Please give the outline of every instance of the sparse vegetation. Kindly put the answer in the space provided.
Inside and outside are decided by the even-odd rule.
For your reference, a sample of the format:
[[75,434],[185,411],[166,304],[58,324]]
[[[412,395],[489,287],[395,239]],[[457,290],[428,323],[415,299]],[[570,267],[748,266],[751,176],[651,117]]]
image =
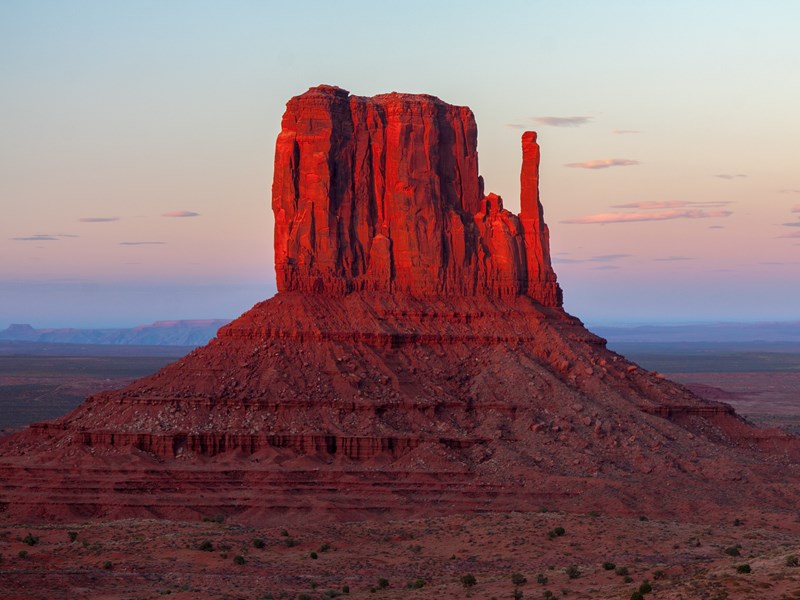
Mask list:
[[527,578],[523,575],[519,573],[516,573],[512,574],[511,579],[512,583],[516,586],[523,585],[527,582]]
[[389,587],[389,583],[388,579],[384,578],[379,578],[377,586],[380,589],[385,589]]
[[569,579],[575,579],[580,577],[581,573],[579,569],[576,565],[571,565],[565,569],[565,573],[566,573]]
[[246,561],[245,557],[242,555],[235,555],[233,559],[234,564],[239,565],[243,565],[247,562]]
[[645,600],[645,597],[639,590],[637,590],[633,592],[632,593],[630,597],[630,600]]
[[791,555],[786,557],[785,564],[788,567],[796,567],[800,566],[800,558],[796,555]]
[[421,579],[417,579],[411,582],[406,586],[410,589],[420,589],[425,586],[425,582],[423,579],[419,578]]
[[523,592],[519,588],[515,588],[513,592],[513,596],[514,600],[521,600],[523,597]]
[[280,532],[280,536],[285,537],[289,537],[289,532],[285,529]]
[[310,554],[310,558],[314,560],[318,559],[318,555],[317,552],[313,551]]
[[39,541],[39,537],[38,536],[34,536],[30,533],[28,533],[22,540],[26,545],[32,546],[36,545]]
[[652,586],[648,580],[644,580],[640,585],[638,591],[642,594],[644,595],[650,593],[652,590]]
[[747,574],[751,573],[752,570],[750,565],[748,564],[741,564],[736,567],[736,572],[742,574]]
[[260,538],[256,538],[251,541],[253,542],[252,543],[253,547],[259,549],[263,549],[266,545],[264,540]]
[[319,548],[319,552],[322,553],[329,551],[331,549],[331,545],[327,543],[325,543]]
[[103,569],[107,570],[111,570],[113,567],[113,565],[111,561],[106,560],[103,564]]
[[70,542],[75,542],[78,536],[78,532],[76,531],[69,531],[67,532]]
[[740,548],[741,550],[741,545],[734,545],[736,546],[731,546],[725,549],[724,552],[726,554],[733,557],[737,557],[741,555]]
[[209,540],[204,540],[203,542],[199,544],[198,549],[199,550],[209,552],[213,552],[214,548],[213,543]]
[[18,557],[21,559],[26,559],[29,555],[28,551],[24,550],[22,550],[18,552]]
[[294,547],[297,543],[295,539],[290,537],[287,537],[284,541],[284,545],[289,548]]
[[548,579],[546,575],[539,573],[538,575],[537,573],[536,581],[538,584],[545,585],[548,583]]
[[616,566],[615,563],[611,562],[604,562],[601,567],[605,570],[614,570]]
[[547,535],[549,539],[553,539],[557,537],[560,537],[565,535],[565,530],[564,528],[559,526],[549,531]]
[[653,579],[656,580],[661,580],[665,578],[666,578],[666,573],[662,570],[656,570],[653,574]]
[[615,574],[619,576],[625,576],[629,575],[628,567],[620,566],[615,569]]
[[477,581],[474,575],[468,572],[468,574],[461,576],[460,580],[462,584],[466,588],[470,588],[476,585]]

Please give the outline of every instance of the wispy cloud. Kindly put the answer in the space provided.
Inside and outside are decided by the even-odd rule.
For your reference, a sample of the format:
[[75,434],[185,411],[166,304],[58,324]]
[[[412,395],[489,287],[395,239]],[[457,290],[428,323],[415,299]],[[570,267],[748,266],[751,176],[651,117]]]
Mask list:
[[604,266],[591,267],[590,271],[591,270],[616,270],[620,268],[620,267],[613,265],[602,265]]
[[792,239],[796,238],[800,238],[800,231],[794,231],[796,232],[787,233],[776,237],[781,238],[788,238]]
[[793,213],[800,213],[800,205],[797,205],[793,207],[792,210]]
[[586,124],[590,121],[592,117],[584,116],[569,116],[565,117],[551,116],[541,116],[539,117],[533,117],[533,121],[540,124],[557,127],[578,127]]
[[635,134],[642,133],[638,130],[620,129],[616,129],[612,131],[612,133],[618,135],[631,134]]
[[707,228],[709,229],[725,229],[725,227],[721,225],[712,225]]
[[162,241],[133,241],[129,242],[120,242],[119,245],[133,246],[152,245],[162,245],[166,243]]
[[783,189],[779,190],[780,193],[793,194],[800,194],[800,189]]
[[630,254],[609,254],[605,255],[598,255],[586,258],[580,259],[557,257],[553,257],[553,262],[560,264],[572,264],[595,263],[607,263],[622,259],[631,256]]
[[612,208],[633,208],[649,210],[652,209],[663,209],[688,207],[705,208],[713,208],[720,207],[732,204],[732,201],[643,201],[641,202],[633,202],[629,203],[612,205]]
[[688,209],[684,210],[674,210],[655,212],[626,212],[604,213],[560,221],[565,224],[601,224],[668,220],[681,219],[719,218],[730,216],[732,211],[723,210],[717,211],[706,211],[699,209]]
[[603,169],[616,166],[631,166],[640,164],[638,161],[629,159],[615,158],[610,159],[598,159],[575,163],[570,163],[563,166],[573,168],[596,169]]
[[662,257],[653,259],[654,261],[659,262],[673,262],[686,261],[695,260],[695,257],[681,256],[671,256],[667,257]]
[[795,222],[785,223],[784,222],[783,226],[792,227],[800,227],[800,221]]
[[190,211],[182,210],[177,211],[170,211],[162,214],[161,216],[166,217],[176,217],[180,218],[185,217],[194,217],[199,216],[200,213]]
[[11,238],[12,240],[17,241],[58,241],[60,238],[56,236],[48,235],[33,235],[31,236],[24,236]]
[[745,178],[748,176],[745,174],[715,174],[714,177],[723,179],[727,180],[731,180],[739,178]]
[[78,219],[79,222],[90,223],[94,223],[111,222],[119,220],[119,217],[84,217]]

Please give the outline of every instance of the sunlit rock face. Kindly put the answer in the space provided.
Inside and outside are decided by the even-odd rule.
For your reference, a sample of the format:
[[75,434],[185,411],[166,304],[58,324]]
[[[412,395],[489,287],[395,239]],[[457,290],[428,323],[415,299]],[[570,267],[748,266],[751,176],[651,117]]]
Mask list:
[[471,109],[449,105],[432,96],[391,93],[370,98],[354,96],[339,88],[321,85],[289,101],[276,146],[273,197],[276,269],[279,290],[334,294],[356,291],[381,291],[407,293],[418,297],[480,295],[500,297],[527,294],[546,306],[561,306],[561,294],[550,262],[548,234],[538,196],[539,149],[534,132],[523,135],[522,213],[519,217],[503,209],[501,199],[495,195],[484,196],[482,178],[478,175],[477,128]]

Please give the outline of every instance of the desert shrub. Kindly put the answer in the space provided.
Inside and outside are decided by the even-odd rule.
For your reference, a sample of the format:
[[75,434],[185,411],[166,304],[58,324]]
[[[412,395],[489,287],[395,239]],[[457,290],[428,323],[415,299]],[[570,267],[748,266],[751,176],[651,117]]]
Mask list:
[[318,556],[317,552],[312,551],[310,554],[310,558],[314,560],[315,560],[319,557]]
[[342,592],[345,594],[349,594],[350,592],[350,590],[349,585],[344,585],[342,588]]
[[615,568],[615,574],[619,576],[627,576],[629,573],[627,567],[622,566]]
[[616,567],[615,563],[611,562],[606,562],[602,563],[602,568],[605,570],[614,570]]
[[545,585],[548,581],[548,579],[546,575],[539,573],[541,574],[537,574],[536,581],[539,584]]
[[325,543],[319,548],[319,552],[323,553],[326,552],[331,549],[331,548],[330,544],[326,543]]
[[385,589],[389,587],[389,583],[388,579],[384,578],[379,578],[378,583],[378,588],[381,589]]
[[521,600],[523,597],[523,593],[519,588],[515,588],[513,592],[513,596],[514,600]]
[[285,546],[290,548],[295,546],[297,544],[296,540],[293,539],[295,538],[287,537],[284,541]]
[[522,585],[526,583],[527,583],[527,578],[523,575],[519,573],[513,573],[511,577],[511,580],[514,585]]
[[223,523],[225,520],[225,516],[221,514],[219,514],[209,517],[203,517],[202,521],[205,522]]
[[631,594],[630,599],[631,600],[645,600],[645,597],[640,591],[636,590]]
[[78,536],[78,532],[76,531],[69,531],[67,532],[70,542],[75,542]]
[[599,511],[593,510],[591,511],[589,511],[588,515],[593,518],[596,518],[600,516],[600,515]]
[[546,599],[550,599],[554,598],[554,595],[552,591],[548,590],[544,590],[543,593],[543,597]]
[[662,570],[656,570],[653,574],[653,579],[656,580],[661,580],[665,578],[666,577],[666,573]]
[[461,576],[460,580],[462,584],[465,588],[470,588],[475,585],[476,585],[477,581],[475,577],[470,572],[468,574]]
[[21,559],[26,559],[29,555],[28,551],[24,550],[22,550],[18,552],[18,557]]
[[751,566],[748,564],[741,564],[736,567],[736,571],[737,573],[746,574],[751,573]]
[[209,540],[204,540],[198,547],[199,550],[203,551],[210,552],[214,551],[214,547],[212,542]]
[[240,565],[244,565],[246,561],[245,557],[241,555],[236,555],[233,559],[234,564]]
[[266,545],[264,540],[260,538],[256,538],[251,541],[253,542],[252,543],[253,547],[259,549],[263,549]]
[[626,583],[631,583],[633,582],[633,578],[630,576],[625,576],[622,580]]
[[288,537],[289,536],[289,532],[285,529],[280,532],[280,536],[284,537]]
[[733,546],[731,546],[725,549],[724,553],[730,556],[735,557],[740,556],[741,554],[740,550],[741,546],[737,545]]
[[785,563],[786,567],[796,567],[800,566],[800,557],[799,559],[797,555],[791,555],[786,558]]
[[737,518],[735,518],[733,524],[735,526],[739,526],[743,525],[743,521],[741,519]]
[[303,593],[302,593],[297,596],[297,600],[312,600],[312,599],[311,595]]
[[409,583],[407,587],[410,589],[420,589],[425,586],[425,582],[423,579],[419,578],[421,579],[416,579],[416,580]]
[[103,564],[103,569],[107,570],[111,570],[113,567],[113,566],[112,562],[107,560]]
[[34,536],[30,533],[28,533],[22,541],[26,544],[30,546],[34,546],[35,545],[39,542],[39,538],[38,536]]
[[571,565],[565,569],[565,572],[570,579],[575,579],[580,577],[581,573],[576,565]]
[[342,594],[336,590],[331,589],[327,590],[323,593],[323,599],[334,598],[338,597]]
[[558,536],[562,536],[565,535],[565,529],[562,527],[560,526],[553,529],[554,533]]
[[652,586],[648,580],[644,580],[640,585],[639,588],[639,592],[640,592],[644,595],[650,593],[652,590]]
[[644,515],[640,515],[639,518],[639,519],[641,522],[645,522],[649,521],[649,519],[648,517]]

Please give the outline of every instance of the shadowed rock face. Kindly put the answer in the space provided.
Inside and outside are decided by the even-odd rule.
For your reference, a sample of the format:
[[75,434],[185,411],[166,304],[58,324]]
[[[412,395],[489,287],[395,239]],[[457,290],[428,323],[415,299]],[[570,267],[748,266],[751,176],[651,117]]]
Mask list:
[[755,429],[724,403],[704,401],[682,387],[627,361],[562,309],[538,193],[539,148],[533,131],[522,135],[521,215],[504,210],[500,196],[483,194],[477,167],[475,122],[468,108],[450,106],[431,96],[391,94],[366,99],[323,85],[289,101],[278,141],[273,196],[278,293],[219,330],[214,340],[171,365],[120,390],[93,395],[69,415],[0,440],[0,519],[152,516],[186,518],[223,513],[256,522],[284,523],[290,519],[424,515],[479,510],[535,510],[542,506],[579,511],[725,519],[743,506],[795,513],[798,502],[798,439],[781,432]]
[[483,196],[483,183],[478,173],[476,124],[471,109],[449,105],[432,96],[391,93],[370,98],[352,96],[337,87],[320,86],[292,99],[287,105],[276,147],[272,205],[275,213],[275,256],[279,291],[294,290],[332,295],[358,291],[400,292],[419,297],[481,295],[500,297],[527,294],[546,306],[561,306],[561,294],[550,262],[548,234],[538,197],[539,152],[535,132],[523,135],[522,218],[504,210],[498,195]]

